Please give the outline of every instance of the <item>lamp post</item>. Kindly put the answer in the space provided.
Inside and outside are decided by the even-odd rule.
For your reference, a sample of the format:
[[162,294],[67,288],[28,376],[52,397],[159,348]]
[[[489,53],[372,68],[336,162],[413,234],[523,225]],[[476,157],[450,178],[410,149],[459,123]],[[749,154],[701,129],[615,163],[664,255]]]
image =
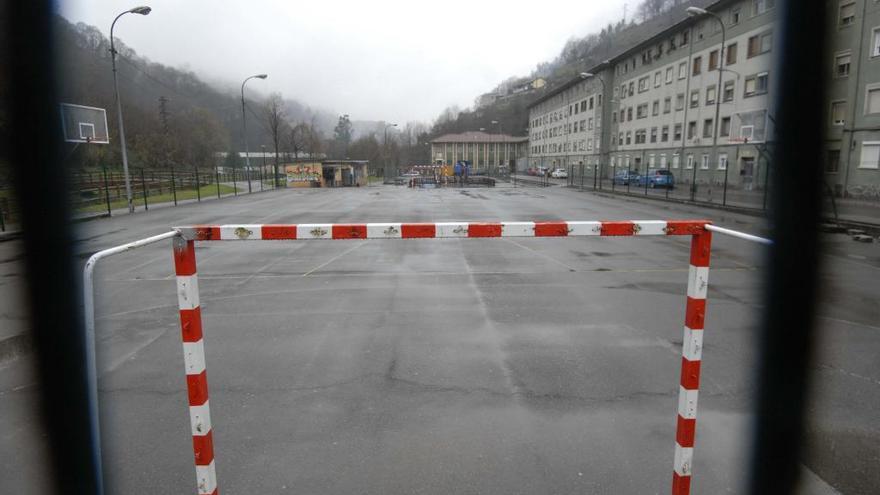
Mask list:
[[[611,105],[612,99],[608,98],[606,83],[602,77],[590,72],[584,72],[579,75],[584,79],[594,77],[602,84],[602,94],[603,106],[600,107],[600,114],[602,117],[602,127],[599,131],[601,149],[599,153],[603,169],[606,163],[605,156],[606,149],[609,148],[603,143],[602,132],[607,124],[603,109],[606,102],[613,113],[614,109]],[[597,172],[594,172],[594,189],[596,188]],[[598,183],[601,187],[601,182]]]
[[395,123],[385,125],[384,129],[383,148],[383,152],[384,170],[383,175],[385,175],[385,181],[389,180],[388,179],[388,174],[389,170],[388,168],[387,145],[387,130],[392,127],[397,127],[397,123]]
[[250,169],[248,145],[247,142],[246,119],[244,92],[244,87],[248,80],[256,78],[263,79],[268,78],[267,74],[259,74],[257,75],[249,76],[242,82],[241,89],[242,123],[243,129],[243,139],[245,148],[246,164],[246,171],[248,182],[248,192],[251,193]]
[[498,160],[503,164],[500,158],[502,149],[506,151],[505,147],[506,143],[505,144],[503,138],[502,123],[497,120],[492,120],[490,124],[497,125],[498,129],[499,137],[499,144],[498,142],[499,147],[497,155]]
[[111,47],[110,47],[115,96],[117,109],[117,117],[118,123],[125,184],[128,207],[130,213],[134,213],[134,208],[128,166],[127,153],[120,95],[118,85],[118,81],[116,63],[116,54],[114,36],[114,30],[116,22],[124,15],[128,13],[132,13],[147,16],[151,11],[151,7],[147,6],[139,6],[123,12],[116,16],[111,25],[110,36]]
[[[690,7],[686,9],[690,17],[711,16],[719,23],[722,33],[721,47],[719,52],[718,75],[718,81],[716,86],[715,103],[715,115],[713,125],[713,156],[717,157],[718,153],[717,149],[722,85],[722,78],[724,67],[726,36],[726,29],[723,20],[716,14],[702,8],[696,7]],[[691,201],[694,201],[696,192],[695,184],[696,178],[696,164],[694,164],[693,172],[692,195]],[[729,166],[725,163],[725,167]]]

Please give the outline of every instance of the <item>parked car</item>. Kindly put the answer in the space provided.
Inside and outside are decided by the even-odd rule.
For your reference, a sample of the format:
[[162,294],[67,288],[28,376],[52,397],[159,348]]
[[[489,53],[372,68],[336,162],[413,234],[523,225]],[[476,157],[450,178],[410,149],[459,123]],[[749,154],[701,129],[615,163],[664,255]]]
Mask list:
[[556,178],[568,178],[568,174],[566,170],[562,168],[558,168],[554,170],[553,170],[551,174],[551,177]]
[[641,186],[646,186],[653,188],[662,187],[672,189],[674,188],[674,175],[668,170],[656,170],[644,176],[639,176],[638,183]]
[[534,176],[538,175],[538,173],[537,168],[533,167],[529,167],[526,172],[528,176]]
[[618,185],[622,185],[637,184],[639,179],[639,174],[632,171],[624,170],[616,173],[612,180],[614,184]]
[[540,176],[545,177],[549,177],[550,173],[550,169],[547,167],[541,166],[537,168],[536,176]]

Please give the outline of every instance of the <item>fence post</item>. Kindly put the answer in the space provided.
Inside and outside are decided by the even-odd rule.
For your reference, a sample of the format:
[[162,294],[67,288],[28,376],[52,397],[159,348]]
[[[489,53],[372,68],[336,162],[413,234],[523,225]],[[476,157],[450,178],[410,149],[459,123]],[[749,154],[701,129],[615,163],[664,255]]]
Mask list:
[[233,185],[234,189],[234,195],[237,196],[237,189],[236,174],[236,170],[234,166],[232,168]]
[[148,209],[148,193],[146,184],[145,179],[144,169],[142,167],[140,171],[141,179],[142,189],[144,200],[144,206],[146,212]]
[[108,215],[112,216],[112,211],[111,207],[109,189],[109,185],[107,175],[107,171],[106,166],[102,165],[102,172],[104,184],[105,199],[107,208]]
[[260,191],[262,192],[264,189],[264,185],[263,170],[261,166],[259,174],[260,180]]
[[177,206],[176,186],[174,168],[172,164],[171,169],[171,187],[173,198],[174,205]]
[[215,166],[215,176],[216,188],[217,198],[219,199],[221,198],[220,187],[220,183],[219,166]]
[[201,201],[200,187],[201,187],[199,175],[199,171],[197,166],[194,167],[195,171],[196,187],[197,198],[197,202]]
[[248,184],[248,193],[250,194],[252,193],[251,176],[250,166],[245,168],[247,182]]
[[684,331],[682,350],[682,361],[680,382],[672,490],[672,495],[688,495],[690,491],[693,457],[702,350],[711,244],[711,232],[704,230],[692,236]]

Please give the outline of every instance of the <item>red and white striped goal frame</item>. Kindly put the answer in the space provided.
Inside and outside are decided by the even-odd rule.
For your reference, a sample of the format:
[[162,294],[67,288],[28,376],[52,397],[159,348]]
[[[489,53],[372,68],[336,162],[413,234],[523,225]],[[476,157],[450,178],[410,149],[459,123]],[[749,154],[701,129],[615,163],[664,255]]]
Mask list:
[[672,489],[672,495],[686,495],[690,493],[699,383],[712,233],[705,227],[711,223],[706,220],[634,221],[466,222],[420,223],[312,224],[257,225],[253,224],[203,225],[176,228],[177,235],[173,240],[173,246],[193,445],[196,467],[198,495],[218,495],[209,403],[194,242],[199,241],[253,240],[318,240],[456,238],[635,236],[691,236],[691,244],[681,368]]

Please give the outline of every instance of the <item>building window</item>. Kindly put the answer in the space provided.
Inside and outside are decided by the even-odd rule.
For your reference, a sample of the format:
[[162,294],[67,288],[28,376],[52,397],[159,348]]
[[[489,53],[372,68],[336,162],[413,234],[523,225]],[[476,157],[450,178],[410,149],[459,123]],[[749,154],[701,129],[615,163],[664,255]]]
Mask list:
[[880,28],[874,28],[872,32],[873,39],[872,50],[872,57],[880,56]]
[[590,97],[589,100],[589,110],[593,110],[594,108],[594,97]]
[[719,61],[719,50],[712,50],[709,55],[708,70],[711,71],[718,69]]
[[627,110],[627,121],[632,121],[633,115],[633,108],[631,107],[630,106]]
[[764,72],[756,75],[747,77],[745,81],[744,97],[748,97],[767,93],[768,87],[768,73]]
[[646,76],[646,77],[641,78],[638,82],[639,84],[638,88],[639,94],[648,90],[649,82],[650,78]]
[[674,140],[677,141],[681,141],[682,137],[682,124],[675,124],[674,129]]
[[693,59],[693,67],[692,76],[696,76],[701,74],[702,57],[698,56]]
[[763,14],[774,6],[774,0],[752,0],[753,6],[753,15]]
[[690,107],[692,108],[696,108],[699,106],[700,100],[700,91],[698,90],[693,90],[691,93],[690,103]]
[[682,39],[681,46],[686,46],[689,42],[690,32],[686,30],[682,32]]
[[716,87],[717,86],[713,85],[706,88],[706,105],[714,105],[716,101],[717,95]]
[[700,169],[703,170],[708,170],[709,168],[709,164],[710,158],[708,154],[703,154],[701,157],[701,164]]
[[837,126],[841,126],[845,125],[846,115],[846,101],[836,101],[831,103],[831,109],[832,125]]
[[880,113],[880,86],[869,86],[867,89],[866,107],[865,112],[867,114],[876,114]]
[[631,144],[632,140],[631,130],[626,133],[626,144],[629,145]]
[[672,161],[672,168],[677,170],[680,166],[680,155],[678,154],[673,154]]
[[664,100],[664,107],[663,111],[665,115],[666,114],[670,113],[672,108],[672,104],[671,97],[666,97]]
[[630,82],[628,86],[628,92],[630,96],[634,95],[635,94],[634,87],[635,82]]
[[730,16],[730,24],[733,25],[737,25],[740,21],[740,8],[736,7],[731,9]]
[[651,169],[655,168],[655,154],[650,154],[648,158],[648,168]]
[[[593,118],[589,118],[587,121],[587,129],[589,130],[593,130],[594,125],[594,120]],[[584,129],[584,123],[582,120],[581,130],[583,131]]]
[[850,73],[851,63],[851,52],[845,52],[847,53],[842,53],[835,56],[835,76],[838,78],[848,77]]
[[880,168],[880,142],[876,141],[870,142],[863,142],[860,162],[858,168],[863,169],[876,169]]
[[827,159],[825,169],[826,173],[839,173],[840,155],[840,150],[829,150],[827,155]]
[[687,139],[694,139],[696,135],[697,123],[696,121],[692,121],[688,123]]
[[855,2],[851,1],[842,1],[839,7],[839,25],[842,27],[853,25],[855,21],[855,12],[856,7]]
[[625,144],[624,143],[624,134],[625,133],[621,132],[618,137],[618,143],[621,145]]
[[714,130],[713,127],[713,119],[705,119],[703,127],[703,135],[702,133],[703,138],[712,138]]
[[647,117],[648,115],[648,105],[646,104],[642,104],[637,107],[637,119],[643,119]]
[[674,78],[674,68],[669,66],[666,70],[665,82],[668,84],[672,83]]
[[727,170],[728,156],[726,153],[721,153],[718,157],[718,170]]
[[641,130],[637,130],[635,134],[635,144],[644,144],[646,143],[647,131],[643,129]]
[[681,62],[679,66],[679,79],[685,79],[687,76],[687,62]]
[[681,93],[676,96],[676,108],[675,106],[676,111],[681,111],[684,109],[685,103],[685,97],[684,93]]
[[663,78],[662,73],[661,71],[657,71],[654,76],[654,87],[656,88],[661,86],[663,81],[662,76]]
[[754,138],[754,125],[746,125],[741,127],[740,132],[740,138],[747,142],[751,142]]
[[658,135],[658,131],[657,127],[652,127],[650,135],[651,143],[656,143],[657,141]]
[[667,125],[662,127],[661,132],[661,141],[664,142],[668,142],[669,138],[669,126]]
[[748,39],[748,50],[747,57],[750,58],[769,52],[772,48],[772,33],[767,33],[753,36]]
[[722,137],[727,137],[730,135],[731,121],[731,117],[723,117],[720,122],[720,126],[719,135]]
[[660,102],[659,100],[655,100],[652,105],[652,116],[658,116],[660,112]]
[[690,154],[688,154],[686,160],[686,169],[690,169],[689,170],[694,168],[694,156]]
[[725,82],[723,87],[722,102],[730,102],[734,100],[735,94],[735,81],[731,80]]
[[726,49],[726,58],[725,62],[728,66],[736,64],[737,60],[738,47],[737,43],[731,43]]

